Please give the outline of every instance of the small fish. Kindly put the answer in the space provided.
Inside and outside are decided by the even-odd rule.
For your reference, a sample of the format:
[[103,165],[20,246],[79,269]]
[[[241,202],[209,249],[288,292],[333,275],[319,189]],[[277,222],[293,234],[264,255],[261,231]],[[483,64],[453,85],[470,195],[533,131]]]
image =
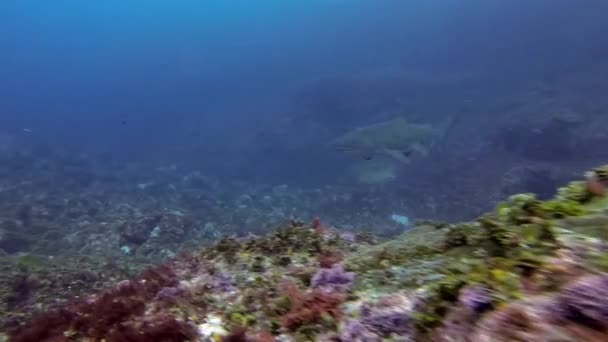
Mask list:
[[32,133],[33,131],[31,129],[27,128],[23,128],[22,131],[26,133]]

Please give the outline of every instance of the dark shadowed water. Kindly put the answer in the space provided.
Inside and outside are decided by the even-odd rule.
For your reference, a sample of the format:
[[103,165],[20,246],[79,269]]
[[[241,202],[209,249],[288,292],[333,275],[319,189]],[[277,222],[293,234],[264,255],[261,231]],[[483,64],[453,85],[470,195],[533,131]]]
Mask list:
[[[464,105],[472,118],[462,125],[480,126],[490,119],[497,125],[500,119],[530,102],[542,102],[558,95],[544,92],[565,92],[565,97],[575,97],[568,88],[595,80],[571,80],[571,75],[588,72],[596,78],[606,53],[603,1],[537,1],[525,3],[508,1],[366,1],[326,0],[298,1],[144,1],[51,2],[5,1],[0,9],[1,131],[24,145],[44,145],[51,150],[66,149],[71,155],[85,153],[95,158],[104,156],[121,163],[152,161],[159,164],[173,163],[229,178],[268,183],[331,184],[342,178],[344,160],[327,148],[326,142],[343,131],[403,113],[423,122],[456,114]],[[597,95],[588,88],[588,98],[571,101],[594,102]],[[541,115],[550,110],[539,106],[526,115]],[[522,96],[537,90],[536,101]],[[515,101],[514,108],[504,108],[503,102]],[[573,104],[572,111],[590,112]]]

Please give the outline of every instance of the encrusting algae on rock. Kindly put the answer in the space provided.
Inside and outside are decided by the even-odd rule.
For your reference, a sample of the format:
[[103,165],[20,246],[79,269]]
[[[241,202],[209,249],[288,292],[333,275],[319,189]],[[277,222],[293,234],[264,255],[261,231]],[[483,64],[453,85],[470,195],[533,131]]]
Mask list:
[[573,182],[560,190],[554,199],[540,201],[532,194],[514,195],[491,212],[474,221],[450,225],[421,223],[394,239],[380,244],[326,227],[316,220],[310,225],[294,221],[285,224],[272,233],[262,237],[226,238],[193,254],[181,256],[146,270],[138,277],[120,282],[97,294],[66,303],[18,327],[8,337],[12,341],[373,341],[608,341],[608,200],[603,190],[608,184],[608,165],[591,171],[585,181]]

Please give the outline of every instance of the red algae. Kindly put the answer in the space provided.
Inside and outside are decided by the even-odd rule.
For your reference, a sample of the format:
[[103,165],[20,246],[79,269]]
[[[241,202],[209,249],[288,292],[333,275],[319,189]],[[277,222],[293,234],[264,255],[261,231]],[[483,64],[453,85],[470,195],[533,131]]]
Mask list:
[[232,329],[228,335],[221,337],[221,342],[274,342],[275,340],[274,336],[270,333],[266,331],[258,332],[256,333],[248,332],[247,328],[241,327],[237,327]]
[[596,196],[601,197],[605,196],[607,191],[606,188],[606,184],[595,177],[594,177],[587,179],[586,186],[588,191],[592,194]]
[[289,330],[294,330],[306,324],[317,323],[326,315],[328,315],[335,319],[341,317],[342,313],[339,306],[344,302],[345,298],[342,294],[336,293],[328,293],[318,290],[314,290],[310,292],[302,292],[293,284],[287,283],[283,285],[283,290],[288,296],[291,302],[291,307],[289,312],[283,316],[281,321],[283,326]]
[[340,252],[336,250],[331,249],[327,249],[318,254],[317,259],[321,268],[331,268],[336,264],[342,261],[343,259],[343,254]]
[[166,341],[185,341],[196,336],[196,329],[193,325],[186,322],[179,321],[168,313],[164,312],[159,312],[152,314],[146,314],[146,306],[153,301],[159,290],[179,284],[176,275],[172,270],[173,263],[167,263],[146,269],[135,280],[124,280],[94,296],[87,297],[67,303],[60,307],[43,314],[14,330],[10,335],[10,341],[19,342],[25,342],[62,341],[66,340],[66,334],[70,336],[86,337],[96,340],[105,340],[109,342]]
[[247,337],[246,332],[246,328],[241,327],[237,327],[232,330],[229,335],[225,336],[221,338],[221,342],[246,342],[250,341]]
[[320,218],[319,217],[315,217],[312,221],[311,226],[311,228],[315,230],[318,234],[324,234],[328,229],[322,222]]

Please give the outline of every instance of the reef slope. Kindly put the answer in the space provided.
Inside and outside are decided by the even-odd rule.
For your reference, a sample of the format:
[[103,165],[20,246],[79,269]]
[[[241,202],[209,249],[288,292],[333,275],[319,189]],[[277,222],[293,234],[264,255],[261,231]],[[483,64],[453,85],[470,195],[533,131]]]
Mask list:
[[363,341],[601,341],[608,340],[608,200],[608,166],[589,171],[584,180],[573,182],[560,189],[552,200],[540,201],[532,194],[513,195],[493,211],[471,222],[448,224],[421,222],[395,239],[378,243],[371,235],[341,232],[316,220],[309,224],[294,221],[283,224],[269,235],[244,238],[225,237],[214,245],[149,268],[133,279],[120,281],[96,294],[77,298],[24,323],[7,335],[9,341]]

